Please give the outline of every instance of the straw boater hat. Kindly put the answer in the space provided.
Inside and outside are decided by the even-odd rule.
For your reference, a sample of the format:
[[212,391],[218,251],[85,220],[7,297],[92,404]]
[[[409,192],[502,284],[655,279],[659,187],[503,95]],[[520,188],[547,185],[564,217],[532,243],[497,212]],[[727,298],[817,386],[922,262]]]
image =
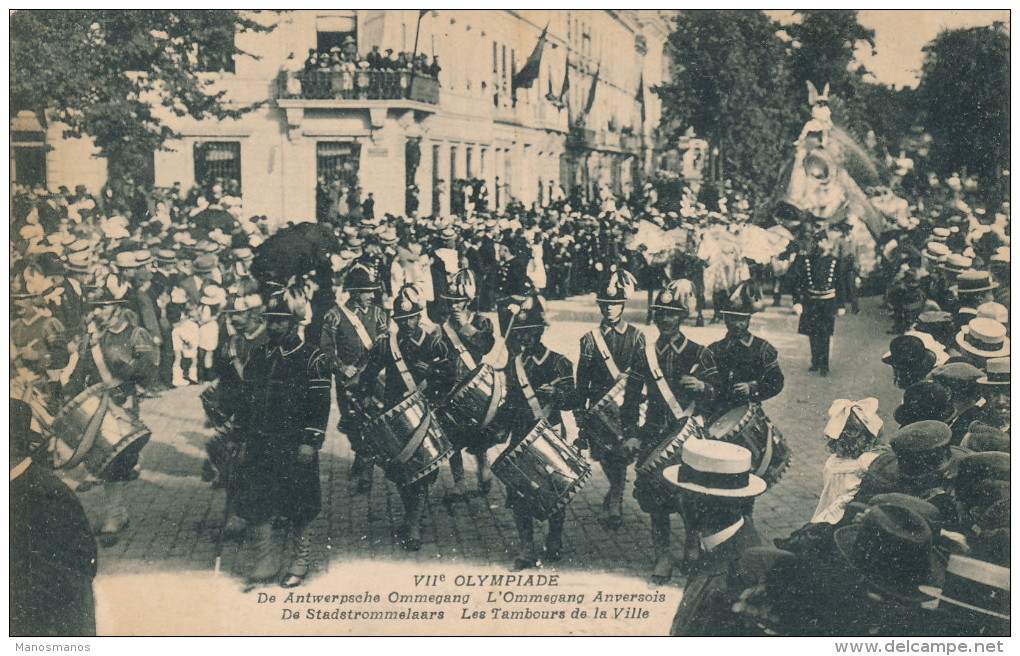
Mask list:
[[939,265],[948,272],[960,274],[970,268],[973,264],[972,258],[959,254],[953,253],[946,257]]
[[986,358],[995,358],[1008,356],[1010,352],[1010,341],[1006,334],[1006,329],[1002,324],[994,320],[986,318],[974,318],[956,334],[956,342],[962,349],[972,354]]
[[945,582],[941,588],[928,585],[919,585],[918,590],[928,597],[976,612],[1009,621],[1010,617],[1010,569],[990,563],[959,555],[950,555],[945,572]]
[[945,243],[934,241],[929,241],[926,245],[925,250],[920,254],[930,260],[940,262],[950,255],[951,251]]
[[969,270],[961,273],[957,276],[956,283],[950,287],[951,291],[959,295],[974,293],[979,293],[993,290],[999,287],[999,283],[992,281],[990,274],[985,271]]
[[977,317],[993,319],[1006,326],[1009,324],[1009,310],[1003,305],[994,301],[989,301],[979,305],[976,309]]
[[987,360],[984,375],[976,382],[981,385],[991,385],[995,386],[1010,385],[1010,357],[1002,357],[1000,358],[991,358]]
[[683,489],[711,496],[730,498],[746,498],[762,494],[767,486],[763,479],[751,473],[751,451],[738,445],[717,440],[701,439],[688,439],[682,446],[681,463],[666,468],[662,475],[670,483]]
[[227,299],[225,290],[216,285],[208,285],[204,287],[200,303],[204,305],[215,306],[222,306],[226,304]]
[[932,232],[932,239],[938,242],[944,242],[948,239],[951,234],[951,230],[949,228],[939,227],[935,227]]

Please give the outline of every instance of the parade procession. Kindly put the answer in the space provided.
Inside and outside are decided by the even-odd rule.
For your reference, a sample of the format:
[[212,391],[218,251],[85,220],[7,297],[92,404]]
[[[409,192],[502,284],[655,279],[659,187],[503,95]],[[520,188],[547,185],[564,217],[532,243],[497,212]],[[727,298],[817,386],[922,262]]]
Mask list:
[[[641,592],[677,591],[666,622],[637,633],[682,636],[1010,636],[1010,214],[1008,170],[938,169],[924,155],[938,146],[919,126],[898,142],[858,130],[840,78],[796,80],[790,123],[760,178],[744,185],[737,176],[742,144],[677,120],[668,103],[684,73],[675,34],[711,29],[687,12],[527,10],[278,12],[278,32],[242,12],[66,12],[107,41],[120,14],[168,14],[167,53],[178,31],[220,13],[293,56],[260,62],[276,75],[272,101],[257,110],[177,124],[173,148],[155,151],[151,170],[96,139],[106,163],[97,175],[95,153],[65,163],[101,125],[29,103],[11,110],[10,317],[11,635],[102,636],[93,583],[126,572],[203,571],[224,579],[247,599],[323,588],[333,568],[351,562],[384,578],[391,563],[469,563],[490,574],[611,573],[632,578]],[[492,39],[477,66],[439,29]],[[518,153],[503,128],[552,134],[561,119],[564,146],[538,136]],[[509,57],[499,20],[530,24]],[[627,62],[612,64],[613,34],[626,28]],[[46,17],[22,17],[26,52]],[[484,124],[464,118],[477,106],[495,118]],[[842,13],[818,11],[789,30]],[[460,119],[445,98],[465,103]],[[608,624],[598,635],[628,634]]]

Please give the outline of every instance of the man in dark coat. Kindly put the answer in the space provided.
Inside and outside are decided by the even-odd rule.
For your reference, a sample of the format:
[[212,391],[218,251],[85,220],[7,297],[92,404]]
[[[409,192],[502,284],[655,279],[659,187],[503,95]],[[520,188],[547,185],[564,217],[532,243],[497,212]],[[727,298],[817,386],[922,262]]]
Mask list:
[[845,305],[849,295],[849,274],[845,268],[845,263],[832,254],[833,242],[826,231],[821,231],[815,236],[816,242],[809,253],[796,259],[791,268],[790,272],[795,313],[800,316],[798,332],[809,337],[812,359],[810,371],[816,371],[826,377],[830,369],[829,359],[831,338],[834,332],[835,318],[845,314]]
[[30,429],[32,414],[29,405],[17,399],[10,399],[10,635],[15,636],[94,636],[96,632],[95,607],[92,585],[97,570],[97,546],[87,518],[78,498],[54,473],[50,467],[35,461],[33,454],[44,448],[42,436]]
[[600,402],[627,372],[619,418],[619,434],[610,434],[607,426],[592,424],[582,419],[579,427],[582,431],[578,446],[583,449],[590,448],[592,457],[600,463],[610,483],[610,487],[603,501],[603,509],[607,514],[605,520],[608,529],[617,530],[622,522],[622,507],[627,468],[633,459],[623,446],[626,437],[637,435],[640,406],[643,401],[644,380],[629,373],[639,367],[644,358],[645,337],[637,328],[622,319],[627,293],[633,290],[636,280],[628,271],[616,270],[616,265],[612,265],[612,269],[599,287],[596,299],[603,318],[597,327],[581,337],[577,376],[577,386],[583,408],[590,409]]
[[[525,285],[518,285],[517,293],[499,307],[499,319],[503,333],[507,333],[507,347],[510,360],[506,368],[507,384],[506,399],[494,422],[509,434],[508,452],[525,439],[541,417],[555,428],[573,419],[572,412],[578,401],[574,384],[573,365],[566,357],[550,350],[541,341],[546,325],[545,310],[541,298]],[[535,567],[539,561],[534,544],[534,529],[535,515],[527,500],[515,495],[508,495],[506,502],[513,512],[519,540],[519,553],[510,568],[512,572]],[[563,526],[565,521],[565,507],[548,517],[549,526],[542,561],[555,562],[561,559]],[[510,323],[512,316],[517,316],[511,328]]]
[[682,600],[673,621],[670,634],[676,636],[726,636],[739,635],[743,624],[731,610],[734,600],[726,580],[732,565],[745,549],[759,546],[761,541],[750,516],[742,514],[748,506],[744,501],[766,491],[765,481],[751,473],[751,452],[742,447],[721,441],[692,439],[683,444],[681,464],[666,468],[663,477],[678,487],[685,520],[697,534],[705,552],[686,583]]
[[[381,403],[366,405],[367,414],[377,414],[376,409],[386,411],[397,405],[409,395],[420,390],[428,402],[435,403],[442,394],[450,389],[450,382],[445,376],[449,354],[447,347],[438,330],[424,330],[421,326],[421,316],[424,311],[424,300],[420,291],[412,284],[406,284],[398,292],[394,300],[393,318],[398,327],[397,332],[389,335],[388,339],[378,340],[368,355],[365,369],[361,376],[360,399],[369,404],[380,374],[384,376]],[[428,488],[438,477],[438,468],[416,480],[410,480],[408,469],[399,462],[380,462],[389,479],[397,485],[405,511],[404,521],[399,534],[404,550],[417,551],[421,548],[420,523]]]
[[278,572],[272,541],[272,521],[277,517],[289,519],[294,552],[281,581],[283,588],[301,585],[309,570],[311,545],[308,526],[321,510],[321,498],[318,451],[323,444],[330,405],[330,370],[328,358],[314,344],[303,339],[297,327],[308,305],[295,303],[293,309],[277,295],[270,298],[265,314],[268,342],[252,351],[244,371],[244,386],[239,409],[233,413],[238,419],[243,452],[235,475],[230,482],[239,515],[254,527],[256,563],[249,582],[258,583],[274,579]]
[[[455,388],[470,375],[492,349],[495,343],[494,326],[490,319],[469,309],[475,298],[476,288],[474,272],[469,269],[462,269],[456,273],[444,296],[448,315],[440,326],[440,331],[449,353],[447,378]],[[450,468],[454,483],[454,489],[449,498],[455,501],[465,496],[463,459],[462,451],[466,450],[474,456],[477,466],[478,490],[484,496],[491,487],[491,476],[486,450],[493,445],[492,433],[477,425],[452,420],[445,423],[445,432],[454,444],[455,450],[450,459]]]
[[[714,399],[720,384],[714,357],[710,350],[688,339],[680,329],[682,321],[689,316],[695,293],[689,281],[675,281],[658,293],[653,305],[655,322],[660,334],[656,342],[648,346],[637,372],[648,388],[648,405],[645,423],[638,437],[628,438],[625,447],[637,453],[637,463],[656,455],[655,451],[662,441],[684,421],[693,421],[693,415],[712,412]],[[635,480],[634,495],[642,510],[650,514],[653,548],[656,560],[651,577],[656,584],[664,584],[672,578],[673,560],[670,548],[670,515],[680,511],[674,495],[664,493],[658,481],[639,474]],[[700,549],[692,533],[688,530],[683,565],[686,569],[695,560]]]

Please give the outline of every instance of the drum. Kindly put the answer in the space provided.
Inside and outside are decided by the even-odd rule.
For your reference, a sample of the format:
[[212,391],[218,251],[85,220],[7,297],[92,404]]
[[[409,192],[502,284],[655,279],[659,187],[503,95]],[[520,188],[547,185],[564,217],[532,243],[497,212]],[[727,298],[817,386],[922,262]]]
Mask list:
[[89,472],[98,478],[103,478],[119,465],[129,468],[134,466],[134,461],[151,436],[151,431],[139,420],[113,401],[106,392],[104,385],[100,384],[89,388],[70,401],[54,418],[48,429],[49,435],[55,438],[54,466],[61,468],[70,469],[82,463]]
[[778,481],[790,462],[790,451],[781,433],[766,416],[760,404],[755,403],[738,406],[720,417],[709,426],[707,430],[709,437],[743,446],[751,451],[753,473],[763,478],[769,486]]
[[511,504],[524,503],[536,519],[546,519],[564,507],[580,490],[591,476],[591,467],[581,454],[568,445],[545,419],[539,419],[522,441],[512,448],[504,451],[492,464],[492,473],[504,483]]
[[213,382],[206,387],[199,395],[200,400],[207,417],[210,426],[215,427],[224,425],[229,419],[229,415],[223,407],[223,395],[220,390],[218,382]]
[[450,457],[454,449],[419,391],[414,391],[398,403],[364,425],[360,435],[372,452],[383,461],[383,466],[394,481],[400,485],[409,485],[421,479],[437,469],[444,460]]
[[624,440],[623,427],[621,416],[626,388],[630,378],[629,373],[623,373],[601,399],[588,409],[583,418],[586,430],[585,434],[590,442],[595,442],[605,451],[613,451],[619,448]]
[[678,425],[636,465],[635,470],[637,477],[641,479],[642,486],[646,485],[670,498],[675,494],[675,487],[669,484],[662,475],[664,470],[671,465],[681,464],[682,444],[689,439],[706,439],[707,435],[702,427],[690,415],[680,419]]
[[463,419],[482,427],[488,426],[505,398],[506,390],[505,373],[496,370],[489,364],[482,364],[465,377],[462,382],[455,387],[444,404],[453,417]]

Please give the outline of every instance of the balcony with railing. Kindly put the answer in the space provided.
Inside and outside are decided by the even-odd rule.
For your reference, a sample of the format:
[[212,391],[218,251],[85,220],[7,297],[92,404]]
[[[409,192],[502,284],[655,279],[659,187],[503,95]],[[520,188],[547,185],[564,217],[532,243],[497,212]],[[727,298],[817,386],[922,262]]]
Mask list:
[[356,70],[315,70],[292,73],[280,97],[286,100],[384,101],[396,101],[403,100],[434,105],[439,104],[439,83],[436,78],[416,72],[400,70]]

